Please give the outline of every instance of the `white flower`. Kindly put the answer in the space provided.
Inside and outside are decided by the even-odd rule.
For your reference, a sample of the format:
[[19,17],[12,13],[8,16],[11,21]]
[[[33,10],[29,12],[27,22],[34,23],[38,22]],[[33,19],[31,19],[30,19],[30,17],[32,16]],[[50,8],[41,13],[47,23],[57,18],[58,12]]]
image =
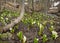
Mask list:
[[12,28],[9,29],[12,30]]
[[56,31],[52,31],[52,35],[56,38],[55,39],[58,37],[58,33]]
[[8,20],[8,18],[5,19]]

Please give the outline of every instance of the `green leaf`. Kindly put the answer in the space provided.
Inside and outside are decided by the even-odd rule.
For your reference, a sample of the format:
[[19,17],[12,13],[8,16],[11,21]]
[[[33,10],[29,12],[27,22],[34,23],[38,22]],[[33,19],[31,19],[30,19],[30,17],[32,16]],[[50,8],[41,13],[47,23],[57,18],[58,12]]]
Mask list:
[[45,43],[48,39],[46,34],[44,34],[42,38],[43,43]]
[[10,33],[14,33],[14,29],[10,30],[12,32]]
[[23,34],[21,30],[19,33],[17,33],[18,38],[21,40],[23,40]]
[[36,38],[34,38],[34,43],[38,43],[38,39]]
[[54,27],[52,26],[48,29],[52,32],[54,29]]

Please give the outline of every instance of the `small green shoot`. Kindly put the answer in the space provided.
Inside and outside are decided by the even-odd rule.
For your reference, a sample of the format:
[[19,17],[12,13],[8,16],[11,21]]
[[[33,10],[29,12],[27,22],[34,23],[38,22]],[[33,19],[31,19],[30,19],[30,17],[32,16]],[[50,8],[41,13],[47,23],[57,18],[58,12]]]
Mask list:
[[44,34],[42,38],[43,43],[45,43],[48,39],[46,34]]
[[10,32],[13,33],[14,33],[14,29],[10,28]]
[[19,33],[17,33],[18,38],[21,40],[23,40],[23,34],[21,30]]
[[44,29],[44,27],[41,23],[40,25],[39,28],[40,26],[39,35],[41,35]]
[[54,28],[52,25],[49,29],[51,33],[54,29]]
[[23,35],[22,31],[18,32],[20,33],[17,33],[18,38],[20,39],[22,43],[26,43],[26,39],[27,40],[26,36]]
[[34,43],[38,43],[38,38],[34,38]]

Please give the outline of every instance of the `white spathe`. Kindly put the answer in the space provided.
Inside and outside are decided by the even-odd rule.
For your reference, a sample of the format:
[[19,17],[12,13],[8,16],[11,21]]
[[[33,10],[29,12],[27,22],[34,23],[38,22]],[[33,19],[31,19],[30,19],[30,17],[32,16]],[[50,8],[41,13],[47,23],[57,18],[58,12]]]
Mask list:
[[27,39],[25,35],[23,35],[23,43],[25,43]]
[[60,4],[60,1],[56,2],[55,1],[53,5],[56,6]]
[[58,33],[56,31],[52,31],[52,35],[56,36],[55,37],[55,40],[58,36]]

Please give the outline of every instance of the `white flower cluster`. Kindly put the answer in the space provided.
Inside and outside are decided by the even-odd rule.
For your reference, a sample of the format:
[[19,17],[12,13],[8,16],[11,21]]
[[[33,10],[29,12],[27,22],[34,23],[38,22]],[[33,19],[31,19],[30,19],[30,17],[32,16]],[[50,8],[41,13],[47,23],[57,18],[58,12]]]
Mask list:
[[58,33],[56,31],[52,31],[52,34],[56,40],[57,36],[58,38]]

